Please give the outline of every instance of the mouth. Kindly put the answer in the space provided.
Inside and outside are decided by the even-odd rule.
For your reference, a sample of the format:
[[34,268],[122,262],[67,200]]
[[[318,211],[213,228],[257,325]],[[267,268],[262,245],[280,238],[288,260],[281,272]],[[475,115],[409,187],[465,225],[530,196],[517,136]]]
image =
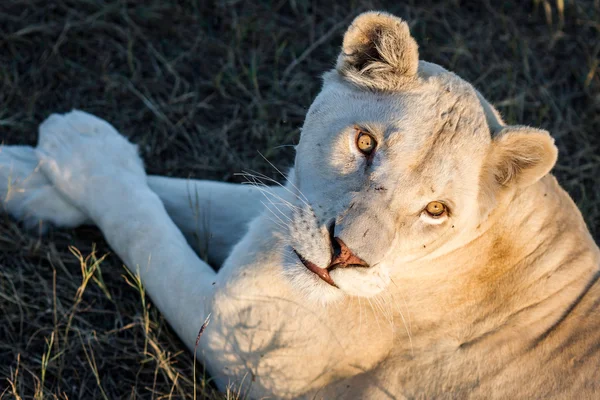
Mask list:
[[332,279],[329,273],[328,269],[318,267],[317,265],[307,260],[300,254],[294,249],[292,249],[296,255],[305,267],[312,272],[318,276],[324,281],[330,285],[337,288],[337,286]]

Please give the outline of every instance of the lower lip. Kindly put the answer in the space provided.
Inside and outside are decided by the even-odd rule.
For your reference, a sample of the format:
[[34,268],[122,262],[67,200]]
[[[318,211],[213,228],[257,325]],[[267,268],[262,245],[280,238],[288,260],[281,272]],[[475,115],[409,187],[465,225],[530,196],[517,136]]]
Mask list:
[[324,281],[330,285],[337,288],[337,286],[332,279],[327,269],[321,268],[317,266],[313,263],[305,259],[294,249],[293,250],[294,252],[305,267],[312,272],[318,276]]

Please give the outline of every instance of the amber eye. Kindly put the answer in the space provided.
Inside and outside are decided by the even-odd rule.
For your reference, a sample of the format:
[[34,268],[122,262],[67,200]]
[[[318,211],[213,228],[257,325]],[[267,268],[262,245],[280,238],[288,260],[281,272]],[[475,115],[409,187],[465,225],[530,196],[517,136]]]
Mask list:
[[430,216],[434,218],[439,218],[447,214],[447,208],[443,203],[436,201],[432,201],[434,202],[430,202],[426,207],[425,210],[429,215]]
[[377,144],[374,138],[369,134],[363,131],[359,130],[356,140],[356,144],[358,148],[363,154],[368,155],[372,153],[375,148]]

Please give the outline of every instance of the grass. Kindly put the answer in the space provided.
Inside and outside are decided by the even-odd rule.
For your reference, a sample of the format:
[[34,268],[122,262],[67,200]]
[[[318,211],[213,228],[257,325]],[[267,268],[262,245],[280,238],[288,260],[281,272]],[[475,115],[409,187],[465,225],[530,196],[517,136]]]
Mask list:
[[[525,0],[505,1],[432,0],[321,2],[310,0],[249,1],[231,0],[131,1],[5,0],[0,3],[0,143],[35,145],[37,125],[51,113],[80,108],[105,118],[140,146],[150,174],[237,181],[236,172],[253,169],[275,177],[274,170],[261,158],[259,151],[281,168],[293,163],[293,150],[305,112],[320,87],[319,75],[333,66],[345,25],[360,11],[383,8],[407,19],[420,45],[421,57],[449,68],[475,84],[497,106],[509,122],[544,127],[553,133],[561,153],[555,173],[578,204],[595,238],[600,238],[600,1]],[[127,273],[95,228],[55,230],[43,238],[28,233],[7,217],[0,215],[0,399],[116,399],[179,399],[236,397],[236,393],[217,394],[199,368],[194,382],[194,360],[153,306],[134,276]]]

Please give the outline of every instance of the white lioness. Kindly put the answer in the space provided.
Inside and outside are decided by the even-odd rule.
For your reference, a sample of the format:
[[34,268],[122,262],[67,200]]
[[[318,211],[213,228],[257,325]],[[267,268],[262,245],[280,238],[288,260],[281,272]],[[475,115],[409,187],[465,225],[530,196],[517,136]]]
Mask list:
[[[307,114],[294,165],[285,186],[268,188],[147,176],[135,148],[105,121],[79,111],[49,117],[40,127],[38,148],[5,146],[0,161],[6,211],[28,223],[43,220],[65,227],[91,222],[100,228],[111,246],[131,269],[138,270],[151,298],[186,344],[193,349],[199,327],[210,312],[213,317],[201,339],[198,355],[221,390],[233,383],[254,398],[550,398],[588,398],[600,396],[599,251],[573,202],[549,173],[558,153],[548,132],[523,126],[505,126],[497,113],[470,84],[440,67],[418,60],[417,46],[404,21],[384,13],[366,13],[358,17],[346,32],[336,69],[325,74],[323,88]],[[221,267],[218,273],[197,257],[187,242],[196,243],[195,235],[211,238],[209,258]],[[198,224],[190,192],[207,215],[207,223]]]

